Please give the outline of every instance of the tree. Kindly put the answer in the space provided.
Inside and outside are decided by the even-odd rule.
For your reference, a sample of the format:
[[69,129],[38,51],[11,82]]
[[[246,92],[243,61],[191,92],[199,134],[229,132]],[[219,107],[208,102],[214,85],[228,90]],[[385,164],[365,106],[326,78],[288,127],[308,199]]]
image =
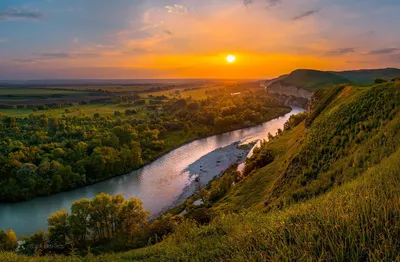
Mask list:
[[71,232],[71,236],[75,243],[76,244],[81,244],[85,241],[88,234],[89,223],[90,207],[91,201],[87,199],[82,199],[73,203],[71,207],[71,214],[68,218],[69,223]]
[[274,139],[274,137],[269,131],[268,136],[268,140],[270,141]]
[[2,250],[6,250],[7,236],[7,231],[6,233],[5,229],[2,229],[0,232],[0,251]]
[[142,226],[146,223],[150,212],[144,210],[142,206],[142,201],[136,198],[132,198],[127,201],[124,204],[121,211],[122,231],[124,233],[131,239],[135,233],[137,233]]
[[101,193],[93,197],[95,198],[91,201],[90,210],[90,226],[93,233],[95,239],[106,239],[111,237],[110,225],[111,215],[112,209],[111,211],[112,198],[109,194]]
[[185,124],[184,127],[184,131],[186,134],[190,133],[190,128],[188,124]]
[[378,78],[379,79],[376,79],[374,80],[374,84],[381,84],[387,82],[386,80]]
[[120,142],[122,145],[127,144],[129,144],[132,140],[136,140],[138,138],[138,134],[136,130],[129,124],[127,123],[122,126],[117,126],[112,129],[112,132],[118,137]]
[[53,245],[53,248],[57,248],[61,247],[64,248],[67,238],[68,237],[70,233],[70,229],[68,221],[68,212],[64,209],[61,210],[50,215],[47,220],[48,221],[48,225],[49,239],[51,245]]
[[18,241],[17,237],[15,233],[12,229],[10,229],[7,234],[6,243],[5,247],[6,246],[5,250],[13,251],[14,250],[18,247]]
[[23,242],[18,249],[19,252],[26,255],[40,255],[42,251],[44,251],[47,247],[47,237],[45,232],[41,229],[38,233],[32,234],[31,236],[27,237],[22,237],[22,242]]

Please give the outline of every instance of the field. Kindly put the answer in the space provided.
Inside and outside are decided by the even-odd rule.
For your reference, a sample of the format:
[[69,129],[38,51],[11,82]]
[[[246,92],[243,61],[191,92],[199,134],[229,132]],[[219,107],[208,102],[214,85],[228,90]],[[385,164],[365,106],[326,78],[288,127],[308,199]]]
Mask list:
[[[138,112],[135,116],[135,118],[142,119],[146,119],[146,112],[151,112],[142,106],[136,106],[132,105],[128,106],[124,106],[111,104],[94,104],[84,105],[74,104],[73,106],[64,108],[59,108],[44,110],[39,110],[38,113],[47,115],[49,117],[54,117],[56,118],[64,116],[77,116],[81,117],[88,116],[92,116],[98,112],[101,116],[113,116],[115,111],[120,111],[122,114],[125,110],[134,109]],[[32,109],[26,108],[20,109],[0,109],[0,113],[4,115],[16,117],[27,117],[33,113]]]
[[57,103],[70,103],[83,101],[87,100],[91,100],[108,97],[104,93],[96,92],[83,91],[65,90],[41,89],[37,88],[21,87],[8,87],[6,88],[0,88],[0,105],[35,105]]
[[[83,85],[47,86],[43,87],[39,86],[8,86],[0,87],[0,114],[16,117],[27,117],[38,108],[40,113],[51,117],[72,116],[92,116],[97,113],[103,116],[113,116],[115,111],[123,112],[128,109],[134,109],[139,112],[135,116],[140,119],[146,118],[148,111],[145,106],[136,106],[130,103],[110,103],[114,99],[123,96],[138,95],[149,104],[152,97],[164,96],[169,99],[190,98],[197,100],[204,99],[219,90],[224,89],[232,90],[233,93],[259,87],[258,82],[247,83],[242,81],[224,80],[213,81],[207,80],[202,81],[197,81],[173,83],[157,83],[126,85]],[[39,105],[58,104],[66,104],[55,108],[50,106],[44,110]],[[90,103],[82,106],[82,102],[89,102],[94,100],[102,100]]]

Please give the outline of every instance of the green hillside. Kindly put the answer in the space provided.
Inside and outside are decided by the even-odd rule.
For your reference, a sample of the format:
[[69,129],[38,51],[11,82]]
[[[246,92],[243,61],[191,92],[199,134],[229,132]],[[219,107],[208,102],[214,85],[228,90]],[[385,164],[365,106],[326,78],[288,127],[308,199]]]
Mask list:
[[296,70],[291,73],[279,81],[283,86],[295,86],[306,89],[310,91],[315,91],[321,88],[342,84],[371,84],[377,79],[382,79],[388,81],[400,77],[400,69],[390,68],[384,69],[377,69],[357,70],[336,72],[322,71],[307,69],[302,69]]
[[265,145],[273,152],[274,161],[266,166],[253,172],[234,187],[230,191],[224,198],[212,204],[210,209],[217,218],[210,225],[197,227],[190,223],[180,226],[174,235],[158,245],[128,253],[123,256],[128,258],[157,260],[166,257],[185,260],[196,256],[198,261],[217,260],[250,261],[269,260],[280,261],[290,258],[289,260],[395,260],[400,246],[399,236],[400,214],[399,196],[400,190],[400,102],[400,84],[387,84],[364,89],[347,86],[341,86],[326,90],[322,90],[316,95],[320,97],[309,116],[309,128],[304,127],[307,121],[286,132]]
[[358,83],[365,84],[369,84],[373,83],[374,80],[379,78],[382,79],[389,81],[395,78],[399,78],[400,76],[400,69],[392,68],[388,68],[384,69],[374,69],[356,70],[348,71],[336,72],[332,72],[351,81]]
[[282,86],[295,86],[306,89],[310,91],[314,91],[320,88],[346,83],[351,83],[351,81],[334,73],[315,70],[305,69],[300,69],[294,71],[288,75],[285,79],[281,80]]
[[[202,192],[208,199],[207,203],[190,211],[188,215],[201,211],[205,214],[211,214],[211,223],[202,224],[189,219],[176,226],[173,233],[155,245],[123,253],[109,254],[97,257],[97,261],[395,261],[400,259],[400,150],[400,82],[392,82],[370,87],[358,87],[343,85],[318,90],[308,115],[293,117],[282,133],[263,145],[246,164],[248,172],[234,184],[229,179],[235,172],[225,174]],[[0,260],[29,261],[29,258],[8,253],[2,253]],[[58,261],[73,261],[73,258],[57,257]],[[219,194],[215,198],[215,190],[222,189]],[[43,257],[44,261],[49,261],[51,257]]]

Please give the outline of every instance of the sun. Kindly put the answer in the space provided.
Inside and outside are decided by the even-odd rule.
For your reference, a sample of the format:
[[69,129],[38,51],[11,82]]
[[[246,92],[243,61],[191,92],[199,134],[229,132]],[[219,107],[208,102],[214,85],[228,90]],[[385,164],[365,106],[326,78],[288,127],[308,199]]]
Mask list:
[[226,58],[226,61],[229,63],[234,63],[236,59],[236,57],[235,56],[230,54],[230,56],[229,54]]

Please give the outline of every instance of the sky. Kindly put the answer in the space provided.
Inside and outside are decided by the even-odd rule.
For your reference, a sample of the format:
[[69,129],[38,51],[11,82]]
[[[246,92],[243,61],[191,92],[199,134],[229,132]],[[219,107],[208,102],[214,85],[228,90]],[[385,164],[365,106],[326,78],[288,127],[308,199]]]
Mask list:
[[[0,0],[0,79],[91,79],[178,78],[268,78],[285,74],[299,68],[309,68],[323,70],[344,70],[368,68],[400,67],[400,0],[394,0]],[[229,64],[224,58],[230,54],[237,56],[235,63]]]

